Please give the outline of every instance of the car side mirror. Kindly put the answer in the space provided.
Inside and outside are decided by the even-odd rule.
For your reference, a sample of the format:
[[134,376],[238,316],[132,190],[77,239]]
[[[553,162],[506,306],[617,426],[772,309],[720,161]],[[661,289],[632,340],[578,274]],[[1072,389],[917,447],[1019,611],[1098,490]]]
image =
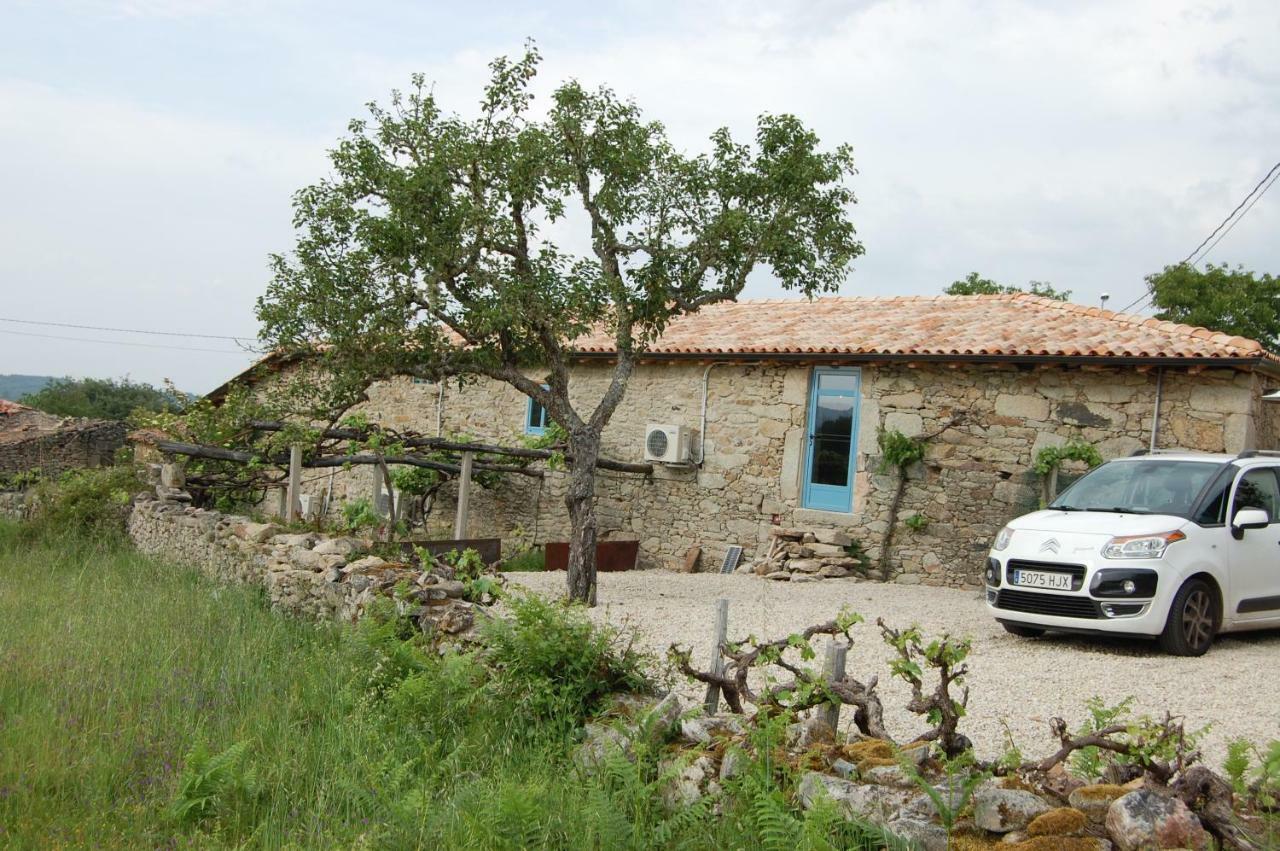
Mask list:
[[1264,528],[1270,524],[1270,517],[1265,510],[1257,508],[1244,508],[1236,513],[1231,525],[1233,537],[1239,539],[1243,537],[1243,531],[1247,529],[1255,529]]

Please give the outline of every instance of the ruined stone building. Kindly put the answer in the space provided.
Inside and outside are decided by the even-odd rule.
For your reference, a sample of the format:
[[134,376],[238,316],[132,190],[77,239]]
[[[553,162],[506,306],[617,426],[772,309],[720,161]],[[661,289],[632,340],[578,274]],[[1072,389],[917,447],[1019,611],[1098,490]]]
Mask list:
[[10,475],[38,470],[44,476],[52,476],[71,469],[97,467],[111,464],[116,451],[124,444],[126,425],[121,422],[55,416],[15,402],[0,399],[0,475]]
[[[1003,295],[745,301],[711,306],[674,322],[641,361],[604,436],[604,452],[617,459],[641,461],[654,425],[686,430],[688,451],[671,464],[657,464],[651,477],[600,472],[598,485],[601,538],[639,540],[642,567],[677,566],[690,546],[702,546],[705,563],[718,563],[727,546],[742,545],[748,559],[766,547],[775,526],[845,531],[877,556],[896,479],[880,472],[877,432],[883,428],[929,437],[924,461],[911,470],[899,517],[924,516],[920,530],[898,528],[891,561],[896,582],[976,585],[990,539],[1008,519],[1036,507],[1041,488],[1032,461],[1040,449],[1078,437],[1109,458],[1152,447],[1227,452],[1280,446],[1280,406],[1263,402],[1264,393],[1280,385],[1280,360],[1253,341],[1201,329],[1021,294]],[[546,425],[545,412],[509,385],[486,379],[437,386],[404,378],[371,387],[364,413],[389,426],[513,445]],[[541,481],[512,475],[496,487],[471,492],[472,534],[565,540],[564,474],[551,472]],[[578,340],[570,392],[587,411],[607,385],[613,357],[607,337]],[[309,489],[331,489],[332,503],[369,494],[371,471],[365,468],[312,479]],[[283,366],[269,359],[239,378],[257,382]],[[452,505],[447,488],[435,514],[447,529]],[[963,423],[943,428],[963,412]]]

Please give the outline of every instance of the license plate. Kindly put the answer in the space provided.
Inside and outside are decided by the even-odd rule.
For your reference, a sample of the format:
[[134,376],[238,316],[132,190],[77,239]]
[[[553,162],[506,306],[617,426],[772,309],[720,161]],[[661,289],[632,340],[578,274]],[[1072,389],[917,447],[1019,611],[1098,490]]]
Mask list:
[[1068,591],[1072,589],[1072,575],[1064,573],[1026,570],[1013,570],[1012,582],[1016,585],[1029,587]]

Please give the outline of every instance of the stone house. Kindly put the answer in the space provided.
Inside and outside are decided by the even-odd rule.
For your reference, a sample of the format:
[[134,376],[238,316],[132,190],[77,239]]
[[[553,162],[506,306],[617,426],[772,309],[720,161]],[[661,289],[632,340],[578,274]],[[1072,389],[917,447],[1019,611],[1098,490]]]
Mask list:
[[126,428],[123,422],[57,416],[14,402],[0,399],[0,475],[9,475],[39,470],[42,475],[51,476],[72,469],[99,467],[112,464],[117,450],[124,445]]
[[[1182,325],[1022,295],[763,300],[715,305],[673,323],[640,363],[604,436],[605,453],[621,460],[642,460],[648,424],[684,425],[692,434],[689,464],[656,466],[652,477],[600,472],[598,506],[602,539],[639,540],[641,567],[678,567],[691,546],[702,547],[704,569],[716,569],[727,547],[743,546],[745,560],[764,551],[778,526],[848,534],[878,558],[896,478],[881,474],[877,432],[883,428],[929,438],[924,460],[910,471],[898,519],[922,514],[928,525],[897,529],[889,561],[894,579],[903,583],[976,585],[989,541],[1008,519],[1036,507],[1041,485],[1031,465],[1038,450],[1076,438],[1092,443],[1106,459],[1153,447],[1235,452],[1280,446],[1280,409],[1262,399],[1280,380],[1280,360],[1254,341]],[[457,435],[512,445],[546,425],[541,408],[506,384],[485,379],[437,385],[404,378],[373,386],[363,410],[373,421],[430,434]],[[539,542],[565,539],[564,475],[551,472],[539,481],[513,475],[492,489],[472,490],[470,533]],[[613,359],[607,337],[578,340],[570,390],[585,408],[604,391]],[[334,502],[370,494],[371,471],[363,469],[311,477],[308,489],[329,489]],[[444,532],[452,517],[452,492],[446,487],[433,515]],[[258,381],[276,366],[270,358],[239,378]]]

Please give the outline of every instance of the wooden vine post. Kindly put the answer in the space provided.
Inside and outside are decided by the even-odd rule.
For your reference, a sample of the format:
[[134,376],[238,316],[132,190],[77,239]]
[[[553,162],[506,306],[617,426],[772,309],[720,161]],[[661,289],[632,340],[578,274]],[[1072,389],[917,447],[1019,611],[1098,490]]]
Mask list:
[[[848,643],[833,637],[827,647],[825,666],[825,673],[828,683],[839,682],[845,678],[846,673],[847,655],[849,647]],[[823,712],[823,716],[833,731],[838,729],[841,703],[837,702],[827,706]]]
[[289,456],[289,465],[287,487],[285,517],[286,522],[293,523],[299,519],[302,458],[302,448],[299,444],[290,445]]
[[[713,646],[709,671],[715,676],[723,676],[725,671],[725,663],[723,653],[723,648],[727,638],[729,599],[721,598],[716,601],[715,617],[713,627]],[[718,684],[712,682],[707,685],[704,703],[707,715],[713,715],[718,711],[721,688]]]
[[462,452],[454,530],[454,540],[464,540],[467,536],[470,493],[471,492],[474,452]]

